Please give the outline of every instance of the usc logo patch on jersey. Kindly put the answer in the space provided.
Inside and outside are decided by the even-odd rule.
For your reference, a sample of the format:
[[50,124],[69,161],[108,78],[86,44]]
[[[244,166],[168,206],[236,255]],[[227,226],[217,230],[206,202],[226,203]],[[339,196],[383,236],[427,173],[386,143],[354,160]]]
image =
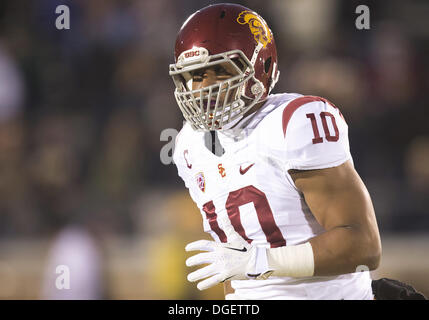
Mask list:
[[225,170],[222,165],[222,163],[220,163],[218,164],[219,174],[220,174],[222,178],[226,176]]

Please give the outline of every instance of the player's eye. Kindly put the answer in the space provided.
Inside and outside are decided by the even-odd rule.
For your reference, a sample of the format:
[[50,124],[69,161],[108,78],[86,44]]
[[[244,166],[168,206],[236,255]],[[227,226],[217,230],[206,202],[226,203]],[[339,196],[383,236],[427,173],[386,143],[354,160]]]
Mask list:
[[216,66],[215,71],[217,79],[223,80],[224,79],[230,78],[233,75],[223,67],[219,65],[220,66]]
[[219,65],[215,67],[214,72],[218,75],[223,75],[228,74],[227,70],[223,67]]
[[216,66],[209,68],[211,69],[196,70],[192,72],[192,78],[194,82],[201,82],[205,79],[209,77],[209,73],[215,76],[216,80],[225,80],[231,77],[233,75],[222,66],[220,65],[216,65]]
[[192,76],[193,81],[196,82],[202,82],[204,78],[208,77],[207,76],[206,72],[204,71],[195,71]]

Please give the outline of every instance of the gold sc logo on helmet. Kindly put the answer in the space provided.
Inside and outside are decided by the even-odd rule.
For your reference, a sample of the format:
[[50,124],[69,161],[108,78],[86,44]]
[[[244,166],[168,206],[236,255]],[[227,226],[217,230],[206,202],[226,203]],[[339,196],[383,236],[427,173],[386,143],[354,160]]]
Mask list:
[[237,22],[240,24],[249,24],[250,31],[254,35],[254,39],[258,42],[262,44],[265,49],[266,45],[272,41],[272,35],[268,26],[266,22],[259,16],[257,14],[247,10],[240,13],[237,18]]

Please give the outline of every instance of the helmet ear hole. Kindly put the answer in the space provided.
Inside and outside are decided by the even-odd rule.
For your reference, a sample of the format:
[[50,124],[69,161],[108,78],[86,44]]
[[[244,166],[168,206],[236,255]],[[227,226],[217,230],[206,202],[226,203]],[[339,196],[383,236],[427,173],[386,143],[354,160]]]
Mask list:
[[271,65],[271,56],[265,61],[264,65],[264,69],[265,73],[268,73],[269,70]]

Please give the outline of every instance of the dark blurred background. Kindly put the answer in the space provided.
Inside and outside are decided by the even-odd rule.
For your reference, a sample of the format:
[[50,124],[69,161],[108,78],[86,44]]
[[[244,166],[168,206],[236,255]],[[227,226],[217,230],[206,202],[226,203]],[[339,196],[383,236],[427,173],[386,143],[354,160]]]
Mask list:
[[[168,74],[168,65],[173,62],[173,48],[177,31],[191,13],[209,4],[226,1],[120,0],[40,0],[36,1],[2,0],[0,4],[0,280],[5,283],[0,290],[0,298],[95,298],[130,299],[222,298],[221,286],[202,293],[186,281],[184,244],[204,236],[199,212],[189,198],[174,165],[163,165],[160,160],[160,150],[167,143],[159,138],[165,128],[181,129],[182,116],[173,96],[174,85]],[[263,1],[250,0],[237,2],[254,10],[264,17],[276,37],[279,59],[280,79],[273,92],[293,92],[324,96],[338,106],[348,122],[352,155],[357,169],[366,184],[373,199],[384,247],[383,262],[373,277],[390,276],[411,283],[429,296],[429,260],[425,256],[429,250],[429,134],[427,96],[429,85],[429,1],[389,1],[291,0]],[[72,290],[60,290],[51,287],[59,273],[53,268],[59,264],[71,265],[71,282],[81,280]],[[370,30],[358,30],[355,25],[357,5],[366,4],[370,10]],[[70,30],[58,30],[55,26],[57,5],[67,5],[70,10]]]

